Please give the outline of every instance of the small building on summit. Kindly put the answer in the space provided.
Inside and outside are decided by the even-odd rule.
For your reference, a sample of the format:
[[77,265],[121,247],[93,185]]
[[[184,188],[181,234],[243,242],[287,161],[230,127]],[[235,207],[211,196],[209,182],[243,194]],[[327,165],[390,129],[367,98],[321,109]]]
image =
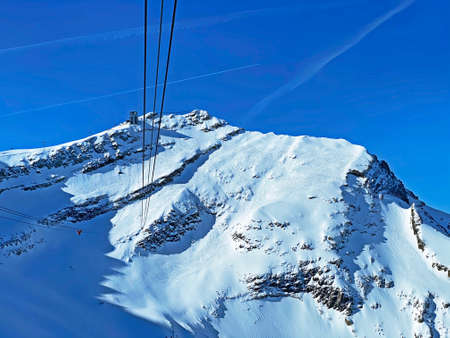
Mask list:
[[132,124],[138,124],[138,116],[136,111],[131,111],[129,117],[129,123]]

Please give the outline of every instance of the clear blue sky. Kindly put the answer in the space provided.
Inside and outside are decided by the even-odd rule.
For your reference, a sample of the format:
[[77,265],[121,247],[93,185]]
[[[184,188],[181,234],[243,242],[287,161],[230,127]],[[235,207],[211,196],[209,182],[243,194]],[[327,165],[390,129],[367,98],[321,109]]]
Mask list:
[[[370,152],[387,161],[399,177],[428,204],[450,212],[450,91],[450,2],[446,0],[416,0],[411,4],[397,0],[237,1],[179,1],[175,45],[169,80],[177,80],[247,65],[260,64],[249,68],[175,84],[168,86],[167,110],[203,108],[233,124],[252,130],[300,135],[304,134],[340,138],[365,146]],[[142,0],[3,0],[0,13],[0,126],[0,149],[41,147],[81,138],[108,128],[126,119],[129,110],[140,109],[141,93],[132,93],[40,110],[31,109],[109,94],[141,87],[142,36],[133,28],[143,26]],[[158,1],[151,1],[151,24],[157,24]],[[153,43],[156,36],[152,33],[150,37]],[[168,0],[166,8],[173,6]]]

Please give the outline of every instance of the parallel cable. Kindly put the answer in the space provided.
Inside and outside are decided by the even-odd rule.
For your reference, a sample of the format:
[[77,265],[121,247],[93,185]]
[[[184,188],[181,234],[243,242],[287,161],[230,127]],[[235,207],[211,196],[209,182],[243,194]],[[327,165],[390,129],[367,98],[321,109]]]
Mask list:
[[[13,218],[5,216],[0,215],[0,219],[3,219],[13,221],[19,223],[27,224],[30,225],[34,226],[38,226],[49,229],[49,226],[44,225],[36,223],[32,223],[27,221],[20,220]],[[61,230],[63,229],[58,229]]]
[[[151,162],[152,164],[153,142],[154,137],[155,117],[154,119],[155,114],[157,98],[157,93],[159,73],[161,43],[163,22],[163,18],[164,0],[161,0],[161,6],[159,26],[159,32],[157,52],[156,73],[155,77],[154,90],[153,104],[152,113],[151,136],[150,145],[150,158],[147,178],[147,182],[150,182],[150,175],[152,167]],[[149,199],[147,199],[145,208],[144,209],[144,218],[143,225],[145,225],[148,213],[149,203]]]
[[[148,0],[145,0],[144,11],[144,59],[143,72],[144,70],[143,79],[143,105],[142,128],[142,190],[145,186],[145,165],[144,167],[145,161],[145,135],[146,117],[145,119],[146,111],[146,102],[147,80],[147,44],[148,22]],[[141,222],[143,221],[144,213],[144,201],[142,201]]]
[[40,219],[34,217],[15,210],[0,206],[0,211],[14,215],[20,217],[29,219],[34,221],[38,221]]
[[[6,213],[13,216],[23,218],[27,220],[21,220],[14,218],[8,217],[1,215],[0,216],[1,219],[5,219],[21,223],[40,227],[48,229],[65,230],[74,230],[76,231],[80,229],[67,225],[61,224],[47,225],[49,224],[39,223],[41,218],[29,215],[28,215],[19,211],[0,206],[0,212]],[[94,233],[96,232],[87,231],[83,230],[83,233]]]
[[[168,75],[170,60],[171,52],[175,22],[177,4],[177,0],[174,0],[174,4],[172,18],[170,35],[169,42],[168,53],[166,63],[165,75],[163,89],[162,94],[160,111],[158,128],[156,140],[155,153],[153,163],[151,179],[150,185],[152,186],[154,181],[154,177],[157,157],[158,153],[158,149],[160,133],[162,118],[164,106]],[[151,196],[150,194],[149,200]]]

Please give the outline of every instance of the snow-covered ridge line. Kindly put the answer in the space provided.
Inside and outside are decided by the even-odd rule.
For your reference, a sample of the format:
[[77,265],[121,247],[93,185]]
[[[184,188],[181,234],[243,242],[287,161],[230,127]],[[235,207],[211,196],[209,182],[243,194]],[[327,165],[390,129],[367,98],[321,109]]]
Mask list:
[[[65,167],[83,164],[82,172],[90,172],[119,160],[132,157],[134,154],[142,152],[141,141],[141,126],[123,123],[120,125],[77,141],[73,141],[58,145],[42,148],[4,151],[0,152],[0,182],[7,179],[41,172],[41,170]],[[204,132],[209,132],[226,125],[225,121],[210,116],[204,111],[196,110],[191,113],[181,115],[184,125],[198,126]],[[174,127],[170,122],[174,114],[164,116],[161,125],[170,128]],[[153,114],[148,113],[146,117],[148,121]],[[160,123],[157,118],[156,124]]]
[[[3,168],[0,168],[0,182],[5,179],[17,177],[23,175],[28,175],[34,172],[40,173],[40,170],[64,167],[76,165],[90,160],[95,158],[100,159],[107,153],[113,153],[119,149],[116,137],[128,143],[132,143],[138,141],[137,132],[137,128],[121,126],[120,128],[115,128],[78,141],[70,142],[60,145],[50,147],[27,150],[20,150],[0,152],[0,157]],[[120,149],[116,156],[121,157]]]
[[388,164],[384,160],[380,161],[378,159],[375,155],[372,155],[373,158],[367,169],[362,172],[355,170],[350,170],[349,173],[360,177],[364,177],[368,179],[366,185],[375,193],[385,193],[390,194],[399,198],[406,203],[409,204],[411,198],[418,199],[418,197],[404,187],[403,182],[399,180],[391,170]]
[[[438,261],[436,255],[430,247],[426,245],[423,239],[422,230],[423,224],[423,220],[416,208],[415,204],[412,204],[410,208],[411,212],[411,227],[415,237],[416,237],[418,249],[424,254],[426,258],[430,263],[431,267],[435,269],[440,272],[442,272],[447,275],[448,278],[450,278],[450,269],[445,265]],[[439,228],[445,230],[445,228],[441,227]],[[450,237],[447,231],[446,235]]]
[[[158,191],[164,186],[176,180],[177,176],[181,175],[187,166],[194,165],[201,156],[210,154],[221,147],[220,142],[203,151],[198,153],[184,161],[181,166],[168,174],[157,178],[152,184],[148,184],[121,197],[110,202],[108,195],[99,196],[93,199],[86,200],[85,202],[66,208],[48,216],[41,221],[46,224],[56,224],[67,220],[73,223],[89,220],[96,217],[113,210],[118,210],[133,202],[148,198],[153,194]],[[239,131],[232,131],[223,138],[224,141],[231,139],[232,136],[237,135]]]

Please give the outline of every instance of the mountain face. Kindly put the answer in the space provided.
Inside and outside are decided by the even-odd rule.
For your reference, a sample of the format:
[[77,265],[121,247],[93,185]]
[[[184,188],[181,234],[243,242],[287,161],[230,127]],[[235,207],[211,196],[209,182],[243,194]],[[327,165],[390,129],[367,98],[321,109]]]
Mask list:
[[185,115],[165,115],[161,122],[161,137],[154,184],[141,186],[141,127],[126,123],[83,140],[41,149],[7,151],[0,153],[0,219],[1,289],[0,331],[7,337],[27,337],[32,332],[41,337],[129,337],[144,333],[148,336],[261,337],[449,337],[450,259],[449,251],[450,215],[427,206],[395,177],[387,163],[368,153],[364,148],[342,140],[302,136],[296,137],[245,131],[198,110]]

